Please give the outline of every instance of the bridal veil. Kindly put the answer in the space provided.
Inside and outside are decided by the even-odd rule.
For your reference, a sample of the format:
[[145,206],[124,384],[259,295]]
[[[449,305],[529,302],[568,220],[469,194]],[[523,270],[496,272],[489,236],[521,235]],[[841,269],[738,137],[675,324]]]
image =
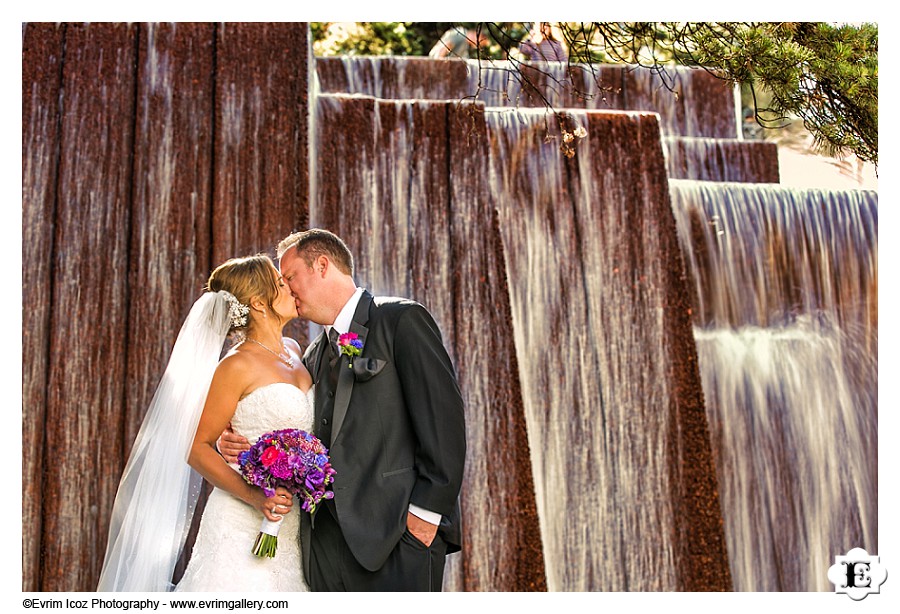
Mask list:
[[205,292],[194,304],[179,333],[169,361],[137,436],[120,482],[111,517],[106,554],[97,591],[172,591],[172,575],[187,536],[202,484],[202,477],[186,463],[211,381],[219,360],[225,339],[231,325],[229,292]]

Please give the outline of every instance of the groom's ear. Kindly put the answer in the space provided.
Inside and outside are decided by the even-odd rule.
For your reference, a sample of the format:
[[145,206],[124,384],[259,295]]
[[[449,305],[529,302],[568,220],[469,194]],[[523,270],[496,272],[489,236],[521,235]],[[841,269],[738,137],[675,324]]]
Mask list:
[[313,268],[315,272],[321,276],[324,276],[326,272],[329,268],[331,264],[326,255],[319,255],[315,260],[313,264]]

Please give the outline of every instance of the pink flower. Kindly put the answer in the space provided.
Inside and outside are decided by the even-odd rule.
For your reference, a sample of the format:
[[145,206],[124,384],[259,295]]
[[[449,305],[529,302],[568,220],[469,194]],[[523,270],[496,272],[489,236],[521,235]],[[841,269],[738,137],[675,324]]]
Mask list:
[[352,332],[348,332],[343,334],[339,336],[339,345],[345,345],[349,344],[352,340],[358,339],[358,335]]
[[352,361],[353,357],[361,355],[363,344],[356,333],[350,332],[340,335],[338,342],[341,354],[350,357],[350,365],[352,368]]
[[264,467],[268,467],[277,461],[281,453],[273,446],[266,449],[263,453],[260,460]]

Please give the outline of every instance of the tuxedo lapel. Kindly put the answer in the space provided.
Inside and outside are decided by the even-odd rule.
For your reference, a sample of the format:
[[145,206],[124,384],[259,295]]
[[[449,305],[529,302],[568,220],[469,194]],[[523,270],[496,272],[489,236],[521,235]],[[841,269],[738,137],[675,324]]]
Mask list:
[[324,354],[327,349],[327,338],[323,330],[309,347],[304,358],[304,363],[308,370],[313,381],[314,386],[318,382],[321,376],[321,369],[324,361],[323,358]]
[[[349,367],[350,360],[342,356],[338,363],[339,370],[337,388],[335,395],[335,400],[331,441],[333,445],[337,438],[348,409],[355,379],[353,369]],[[350,328],[350,332],[356,333],[363,344],[362,354],[365,354],[365,346],[368,329],[365,325],[368,321],[370,308],[373,298],[369,291],[364,291],[356,310]]]
[[328,346],[326,335],[322,332],[313,342],[308,349],[304,361],[312,379],[314,388],[317,388],[314,398],[314,424],[319,424],[322,416],[322,410],[325,396],[318,384],[324,376],[323,367],[327,360],[326,354]]

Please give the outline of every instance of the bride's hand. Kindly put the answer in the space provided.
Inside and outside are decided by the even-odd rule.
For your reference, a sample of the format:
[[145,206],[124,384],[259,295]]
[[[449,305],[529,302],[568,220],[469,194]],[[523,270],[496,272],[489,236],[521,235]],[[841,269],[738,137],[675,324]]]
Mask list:
[[283,516],[291,511],[293,502],[293,497],[290,492],[283,488],[277,488],[274,496],[270,497],[266,497],[262,490],[258,490],[258,496],[254,499],[253,503],[256,508],[263,513],[268,520],[273,521],[279,521],[281,516]]

